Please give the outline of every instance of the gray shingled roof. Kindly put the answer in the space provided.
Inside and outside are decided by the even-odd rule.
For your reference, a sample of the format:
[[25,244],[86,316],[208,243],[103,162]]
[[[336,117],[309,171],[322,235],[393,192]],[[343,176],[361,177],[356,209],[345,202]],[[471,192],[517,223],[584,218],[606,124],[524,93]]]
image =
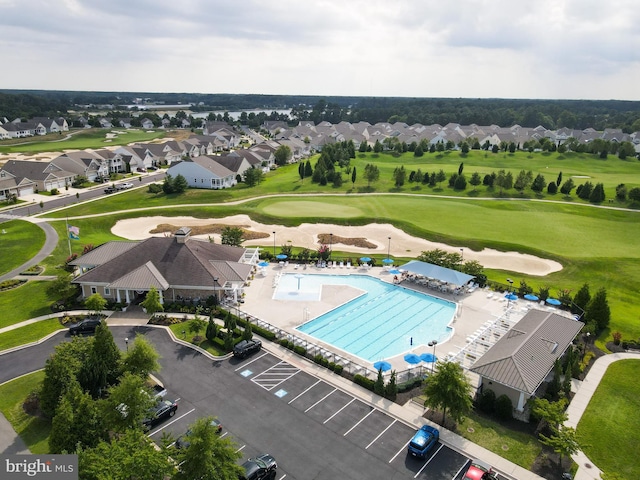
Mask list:
[[68,263],[73,266],[80,266],[90,268],[103,264],[115,258],[130,249],[136,246],[140,242],[112,241],[92,250],[72,261]]
[[543,381],[552,369],[555,361],[562,355],[583,327],[583,323],[554,313],[533,308],[472,366],[471,371],[485,378],[532,395]]
[[148,262],[125,275],[114,282],[113,282],[108,285],[112,288],[131,289],[138,289],[144,286],[144,288],[153,287],[160,290],[165,290],[169,287],[169,283],[167,281],[151,262]]
[[[121,282],[125,276],[150,263],[157,271],[156,278],[164,278],[169,286],[178,287],[212,287],[223,285],[228,281],[244,281],[250,273],[252,266],[247,264],[241,264],[246,249],[232,246],[211,243],[193,238],[184,243],[178,243],[175,237],[152,237],[137,243],[128,249],[122,246],[115,246],[111,244],[123,242],[110,242],[77,259],[73,264],[90,265],[96,262],[97,266],[77,278],[74,283],[88,284],[92,283],[109,285],[115,282]],[[151,285],[139,284],[134,288],[147,288]],[[146,282],[145,278],[132,276],[127,282],[137,278]],[[114,254],[118,248],[122,248],[122,253]],[[110,255],[111,259],[97,264]],[[218,284],[213,280],[218,277]],[[108,250],[103,254],[100,250]]]

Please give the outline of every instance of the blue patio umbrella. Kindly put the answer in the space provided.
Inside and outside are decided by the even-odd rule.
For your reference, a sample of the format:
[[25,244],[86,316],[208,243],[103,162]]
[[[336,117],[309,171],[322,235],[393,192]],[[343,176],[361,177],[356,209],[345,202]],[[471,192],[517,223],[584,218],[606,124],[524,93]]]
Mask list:
[[390,258],[386,258],[381,261],[385,264],[391,264],[395,261],[394,260]]
[[505,295],[505,298],[510,301],[514,301],[518,299],[517,295],[516,295],[512,293],[507,293],[509,294]]
[[437,358],[434,354],[430,353],[424,353],[420,355],[420,359],[423,361],[427,363],[433,363],[437,362]]
[[262,267],[266,267],[269,266],[269,262],[265,261],[262,261],[258,263],[258,266]]
[[538,301],[539,299],[539,297],[535,295],[531,294],[525,294],[524,297],[527,300],[534,301]]
[[373,366],[376,370],[387,371],[391,369],[391,365],[389,362],[385,361],[378,361],[373,364]]
[[561,301],[557,299],[553,298],[547,298],[546,301],[549,305],[557,306],[561,305]]
[[407,363],[416,365],[420,363],[422,361],[421,357],[416,354],[412,353],[409,353],[404,356],[404,359]]
[[367,263],[371,261],[371,258],[366,256],[362,257],[361,256],[360,261],[361,261],[365,263]]
[[391,269],[390,268],[389,273],[395,275],[401,274],[401,271],[397,269]]
[[284,260],[288,258],[289,257],[285,254],[280,254],[276,255],[276,257],[278,260]]

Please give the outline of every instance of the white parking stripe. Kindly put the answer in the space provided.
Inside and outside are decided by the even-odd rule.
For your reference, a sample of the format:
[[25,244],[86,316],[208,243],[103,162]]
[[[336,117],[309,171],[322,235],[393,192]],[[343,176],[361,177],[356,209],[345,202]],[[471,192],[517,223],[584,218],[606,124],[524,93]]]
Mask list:
[[174,417],[173,420],[168,423],[164,424],[164,425],[153,432],[147,435],[149,438],[177,421],[183,418],[191,413],[196,409],[194,408],[178,417]]
[[346,432],[345,433],[343,436],[346,436],[371,414],[377,410],[373,409],[359,421],[350,429]]
[[239,452],[243,450],[246,446],[246,445],[247,444],[243,445],[236,450],[236,452]]
[[318,380],[317,382],[312,385],[302,392],[297,396],[287,403],[290,404],[303,395],[310,390],[315,386],[321,382],[321,380]]
[[396,421],[395,419],[394,419],[389,426],[380,433],[370,444],[365,447],[365,449],[367,449],[381,437]]
[[336,391],[337,391],[337,388],[333,388],[335,389],[329,393],[321,399],[304,411],[306,413],[317,405],[319,404],[331,395]]
[[262,358],[268,354],[268,352],[266,352],[261,355],[255,358],[249,362],[243,363],[241,366],[234,370],[235,371],[237,371],[246,368],[246,366]]
[[442,443],[440,446],[423,466],[416,474],[413,478],[417,478],[431,461],[444,446]]
[[354,397],[346,404],[332,415],[326,420],[322,423],[325,424],[328,422],[337,415],[344,409],[348,406],[354,401],[357,399]]
[[282,477],[281,476],[279,480],[283,480],[287,475],[285,473]]
[[401,453],[406,452],[406,450],[410,442],[410,440],[405,443],[405,444],[389,461],[388,463],[390,463],[398,457]]
[[468,465],[469,462],[468,459],[456,473],[452,479],[453,480],[459,475],[464,468]]

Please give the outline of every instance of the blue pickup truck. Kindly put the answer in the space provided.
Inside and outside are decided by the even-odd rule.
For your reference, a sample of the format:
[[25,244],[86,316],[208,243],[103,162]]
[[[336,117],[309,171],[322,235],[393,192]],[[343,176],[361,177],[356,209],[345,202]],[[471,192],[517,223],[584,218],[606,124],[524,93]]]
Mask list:
[[439,432],[436,428],[426,425],[424,425],[417,431],[409,443],[408,448],[408,453],[419,458],[424,458],[431,449],[435,446],[439,439]]

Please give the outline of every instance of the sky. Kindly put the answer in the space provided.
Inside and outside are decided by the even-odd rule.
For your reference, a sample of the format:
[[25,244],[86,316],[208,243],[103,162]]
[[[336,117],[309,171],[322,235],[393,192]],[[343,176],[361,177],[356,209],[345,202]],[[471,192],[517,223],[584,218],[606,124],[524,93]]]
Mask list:
[[391,0],[235,0],[0,0],[0,88],[99,91],[361,96],[640,100],[640,10],[636,0]]

